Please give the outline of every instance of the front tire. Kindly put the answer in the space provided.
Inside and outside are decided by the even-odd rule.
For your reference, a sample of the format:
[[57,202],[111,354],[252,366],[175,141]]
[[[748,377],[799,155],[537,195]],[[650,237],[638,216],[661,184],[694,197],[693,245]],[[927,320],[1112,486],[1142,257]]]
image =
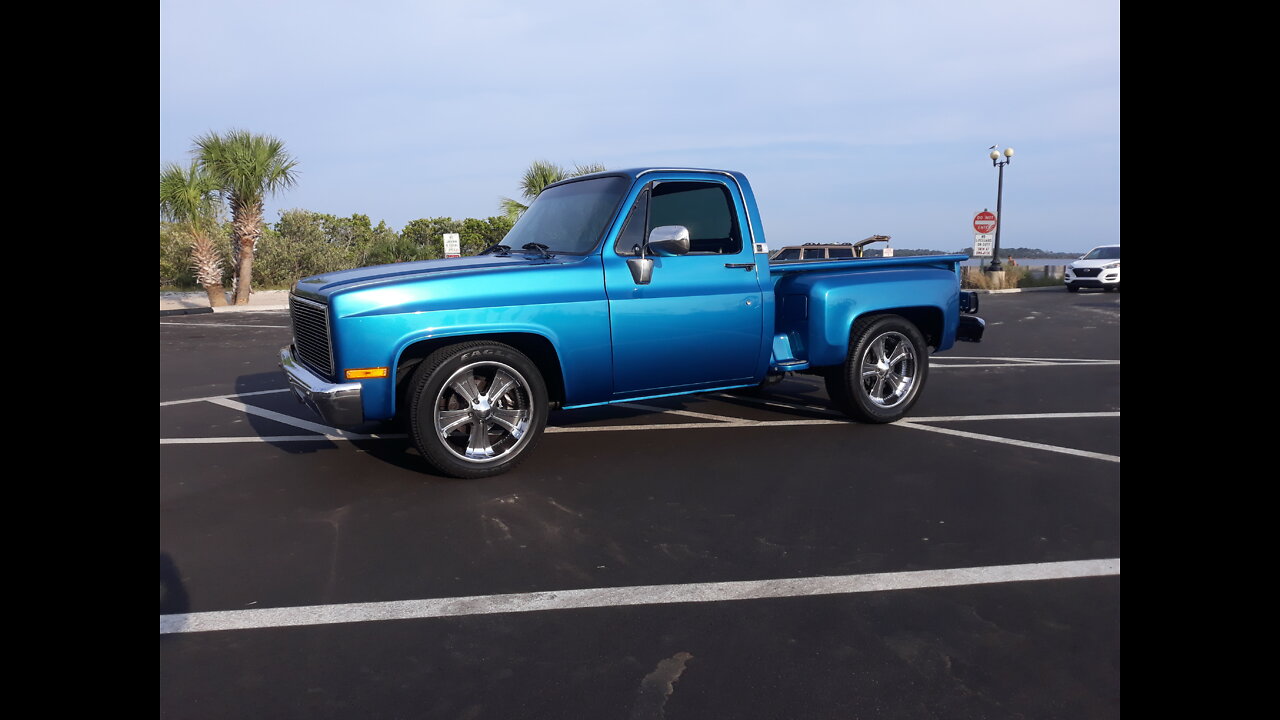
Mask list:
[[928,368],[928,347],[923,336],[913,323],[898,315],[879,315],[859,319],[852,328],[850,347],[845,363],[840,367],[831,369],[826,376],[827,389],[834,406],[854,419],[871,423],[889,423],[902,418],[918,398],[927,378]]
[[1068,292],[1075,293],[1079,291],[1079,287],[1074,284],[1066,284],[1066,288]]
[[411,435],[417,448],[430,465],[445,475],[471,479],[493,476],[510,470],[528,455],[545,426],[548,410],[548,396],[545,383],[536,365],[512,346],[494,342],[468,342],[439,349],[424,360],[413,375],[410,415]]

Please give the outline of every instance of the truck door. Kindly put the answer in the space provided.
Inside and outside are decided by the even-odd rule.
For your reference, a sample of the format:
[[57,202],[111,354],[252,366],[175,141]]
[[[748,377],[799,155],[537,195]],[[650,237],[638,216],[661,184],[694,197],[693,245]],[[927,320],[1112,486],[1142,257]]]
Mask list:
[[[751,382],[758,367],[763,330],[762,293],[751,244],[746,238],[746,215],[736,188],[728,182],[703,178],[695,179],[656,179],[644,187],[628,213],[614,246],[603,248],[605,280],[610,309],[615,397],[656,394]],[[636,285],[626,263],[654,227],[680,224],[690,231],[690,253],[680,256],[656,257],[650,285]]]

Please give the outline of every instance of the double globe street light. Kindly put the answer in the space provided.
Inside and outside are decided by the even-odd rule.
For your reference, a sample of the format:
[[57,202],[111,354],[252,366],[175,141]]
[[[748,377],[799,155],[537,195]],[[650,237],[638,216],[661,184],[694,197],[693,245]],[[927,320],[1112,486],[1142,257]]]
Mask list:
[[[1000,254],[1000,234],[1003,223],[1002,206],[1003,172],[1005,166],[1009,164],[1014,154],[1014,150],[1011,146],[1001,151],[993,149],[989,154],[994,166],[999,168],[996,223],[993,254],[991,263],[987,268],[987,272],[999,272],[1003,270],[999,260]],[[1005,159],[1000,161],[1002,154]]]

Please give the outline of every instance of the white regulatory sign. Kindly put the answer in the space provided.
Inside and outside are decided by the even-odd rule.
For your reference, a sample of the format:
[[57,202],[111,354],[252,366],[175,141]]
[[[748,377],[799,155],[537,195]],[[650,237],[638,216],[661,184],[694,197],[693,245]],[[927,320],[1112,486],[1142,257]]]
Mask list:
[[885,247],[882,251],[882,257],[894,257],[894,249],[890,247]]
[[447,258],[461,257],[460,244],[460,236],[456,233],[443,233],[444,256]]
[[992,257],[994,249],[994,234],[988,234],[978,233],[974,235],[973,257]]

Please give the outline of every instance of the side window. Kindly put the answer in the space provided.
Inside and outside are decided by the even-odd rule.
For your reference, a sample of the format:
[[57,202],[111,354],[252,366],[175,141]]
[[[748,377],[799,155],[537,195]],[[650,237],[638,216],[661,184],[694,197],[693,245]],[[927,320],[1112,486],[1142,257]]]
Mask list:
[[774,260],[793,260],[800,259],[800,248],[791,248],[782,251]]
[[628,215],[622,230],[615,245],[615,251],[618,255],[627,256],[634,256],[639,254],[635,251],[635,247],[644,243],[646,239],[646,219],[649,203],[650,190],[647,186],[641,192]]
[[808,248],[804,250],[804,259],[825,259],[825,248]]
[[674,181],[657,183],[653,188],[649,203],[648,230],[665,225],[680,225],[688,228],[690,235],[690,254],[738,254],[742,249],[742,242],[736,214],[728,188],[720,183]]
[[828,257],[833,259],[836,258],[854,258],[852,247],[848,248],[828,248]]

